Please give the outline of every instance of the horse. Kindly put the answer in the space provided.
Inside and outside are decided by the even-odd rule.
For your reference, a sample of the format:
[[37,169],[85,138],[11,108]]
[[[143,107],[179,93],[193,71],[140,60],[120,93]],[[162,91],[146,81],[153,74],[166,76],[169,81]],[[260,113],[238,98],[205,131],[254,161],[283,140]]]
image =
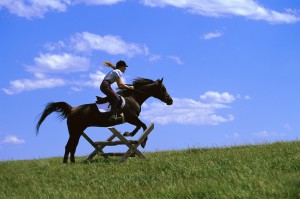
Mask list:
[[[36,125],[36,135],[38,135],[40,127],[47,116],[54,112],[59,113],[60,119],[67,119],[67,123],[69,135],[68,141],[65,147],[65,151],[63,159],[63,163],[67,163],[70,155],[70,159],[71,163],[75,163],[75,153],[80,137],[86,128],[91,127],[107,127],[121,124],[123,122],[119,120],[116,122],[109,120],[110,113],[101,113],[98,109],[96,103],[84,104],[74,107],[65,102],[50,102],[45,107],[43,112],[38,117],[39,119]],[[163,83],[163,78],[155,81],[150,79],[142,78],[136,78],[133,82],[134,90],[121,90],[116,92],[125,99],[125,106],[120,111],[124,116],[124,121],[135,126],[135,129],[130,133],[125,131],[124,136],[134,136],[141,128],[145,131],[148,127],[139,118],[141,111],[141,106],[148,98],[153,97],[158,99],[168,105],[173,105],[173,100],[168,93]],[[146,146],[147,137],[142,144],[142,148]]]

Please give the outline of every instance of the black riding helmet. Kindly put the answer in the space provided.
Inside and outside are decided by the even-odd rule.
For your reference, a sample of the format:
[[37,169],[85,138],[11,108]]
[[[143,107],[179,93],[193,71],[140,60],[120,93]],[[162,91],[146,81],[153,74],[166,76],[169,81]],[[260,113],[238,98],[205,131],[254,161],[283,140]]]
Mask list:
[[128,67],[126,63],[124,62],[126,61],[121,60],[117,62],[116,67],[117,69],[123,66]]

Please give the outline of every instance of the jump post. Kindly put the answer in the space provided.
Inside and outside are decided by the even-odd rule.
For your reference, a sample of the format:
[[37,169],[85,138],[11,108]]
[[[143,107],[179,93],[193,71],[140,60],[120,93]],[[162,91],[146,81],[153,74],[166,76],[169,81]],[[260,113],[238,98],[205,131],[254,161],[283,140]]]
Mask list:
[[[91,139],[84,133],[82,135],[95,149],[86,159],[87,161],[92,159],[96,154],[100,155],[107,159],[110,156],[121,156],[117,163],[121,163],[125,162],[128,157],[135,157],[135,154],[136,155],[142,159],[146,159],[146,158],[138,149],[138,148],[145,139],[151,132],[154,128],[154,123],[151,123],[151,124],[143,133],[138,140],[128,140],[118,131],[113,127],[107,128],[111,131],[112,135],[108,137],[106,141],[97,141],[95,142]],[[127,152],[123,153],[106,153],[102,150],[107,146],[116,146],[119,145],[126,145],[128,148]],[[114,140],[116,138],[119,140]]]

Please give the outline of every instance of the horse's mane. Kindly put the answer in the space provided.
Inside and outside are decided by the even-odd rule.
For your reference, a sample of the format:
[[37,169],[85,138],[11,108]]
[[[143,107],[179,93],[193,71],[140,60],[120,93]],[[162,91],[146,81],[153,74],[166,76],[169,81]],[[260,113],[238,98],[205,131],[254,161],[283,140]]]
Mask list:
[[139,87],[150,84],[154,83],[156,81],[154,81],[150,79],[144,78],[136,78],[135,80],[134,78],[133,85],[135,87]]
[[[132,83],[133,84],[127,84],[129,85],[133,85],[135,89],[137,89],[143,86],[154,83],[156,81],[154,81],[150,79],[144,78],[139,78],[141,77],[134,79]],[[121,89],[116,93],[124,97],[128,97],[133,95],[133,91],[131,90],[125,89]]]

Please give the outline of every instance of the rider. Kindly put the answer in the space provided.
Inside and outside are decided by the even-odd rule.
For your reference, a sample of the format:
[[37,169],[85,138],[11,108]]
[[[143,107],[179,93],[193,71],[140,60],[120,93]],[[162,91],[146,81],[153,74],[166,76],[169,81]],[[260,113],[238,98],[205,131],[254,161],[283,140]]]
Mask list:
[[104,65],[112,68],[115,70],[110,71],[104,78],[100,86],[100,90],[107,96],[111,104],[111,109],[112,115],[109,119],[113,121],[117,121],[117,106],[120,99],[120,98],[114,91],[111,87],[111,84],[117,82],[118,88],[129,89],[135,89],[133,88],[135,87],[124,84],[122,80],[122,75],[125,71],[128,66],[126,65],[125,61],[121,60],[116,63],[116,66],[109,62],[104,62]]

